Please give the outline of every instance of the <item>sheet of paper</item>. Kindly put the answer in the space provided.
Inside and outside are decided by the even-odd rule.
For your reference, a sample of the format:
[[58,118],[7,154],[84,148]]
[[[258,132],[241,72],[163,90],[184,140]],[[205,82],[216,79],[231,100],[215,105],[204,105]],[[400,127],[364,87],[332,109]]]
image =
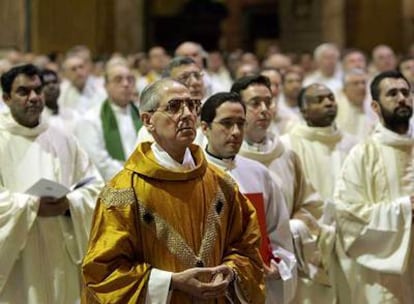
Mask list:
[[27,194],[33,195],[41,197],[49,197],[60,198],[66,195],[66,194],[71,191],[65,186],[56,182],[47,179],[43,179],[43,178],[39,180],[27,190],[24,192]]

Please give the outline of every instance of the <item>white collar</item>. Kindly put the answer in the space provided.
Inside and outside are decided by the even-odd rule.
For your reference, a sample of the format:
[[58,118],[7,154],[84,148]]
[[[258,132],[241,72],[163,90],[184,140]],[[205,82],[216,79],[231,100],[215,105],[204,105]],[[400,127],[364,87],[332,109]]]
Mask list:
[[121,107],[114,102],[113,101],[109,101],[110,106],[112,109],[114,113],[118,114],[129,114],[130,110],[130,104],[126,104],[128,105],[124,107]]
[[41,121],[36,127],[30,128],[21,125],[15,121],[10,112],[6,112],[8,113],[2,113],[0,117],[0,129],[6,130],[13,134],[19,135],[27,137],[35,137],[44,131],[48,128],[48,124],[44,121]]
[[401,135],[392,131],[388,129],[380,123],[377,123],[376,127],[372,136],[375,139],[381,143],[392,146],[410,146],[414,145],[414,143],[413,132],[411,124],[410,124],[408,132],[405,134]]
[[186,148],[183,160],[181,164],[175,160],[164,150],[162,148],[158,143],[154,142],[151,145],[151,149],[154,154],[156,161],[162,166],[173,171],[182,172],[194,169],[196,166],[190,150],[188,147]]
[[206,147],[205,151],[205,155],[208,161],[212,163],[225,171],[230,171],[236,168],[236,157],[232,158],[228,158],[226,159],[217,157],[208,152]]

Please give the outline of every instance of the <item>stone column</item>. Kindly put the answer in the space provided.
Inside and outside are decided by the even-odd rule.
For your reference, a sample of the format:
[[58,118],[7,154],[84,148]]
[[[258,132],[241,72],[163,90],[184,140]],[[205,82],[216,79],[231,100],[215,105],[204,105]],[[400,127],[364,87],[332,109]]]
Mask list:
[[346,39],[345,38],[346,33],[345,32],[345,5],[344,0],[322,0],[321,3],[322,16],[321,21],[321,34],[322,42],[331,42],[336,44],[340,48],[344,47]]
[[26,30],[25,8],[26,0],[0,0],[0,49],[16,48],[22,51],[26,50],[25,40]]
[[115,5],[114,10],[115,27],[114,32],[114,50],[127,54],[144,50],[144,37],[145,33],[144,18],[144,0],[118,0],[113,4]]
[[322,9],[322,0],[292,0],[290,1],[280,1],[279,4],[280,17],[281,37],[281,47],[283,51],[287,52],[291,51],[295,52],[306,51],[311,51],[324,40],[322,26],[322,20],[325,12]]
[[222,24],[222,36],[220,40],[220,48],[224,50],[231,51],[242,47],[242,39],[243,35],[241,26],[242,22],[242,5],[241,1],[235,0],[227,0],[226,3],[228,10],[229,14],[228,18],[225,19]]
[[403,0],[402,3],[402,12],[403,34],[403,42],[404,52],[406,52],[410,46],[410,45],[414,43],[414,1],[412,0]]

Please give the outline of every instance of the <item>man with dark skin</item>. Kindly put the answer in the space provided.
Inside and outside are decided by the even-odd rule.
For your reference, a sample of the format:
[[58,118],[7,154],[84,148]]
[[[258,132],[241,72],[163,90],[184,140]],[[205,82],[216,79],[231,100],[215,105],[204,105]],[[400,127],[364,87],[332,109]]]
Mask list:
[[[24,65],[13,68],[2,75],[1,80],[4,100],[10,111],[0,116],[0,188],[0,266],[2,278],[0,282],[0,303],[74,303],[80,300],[79,262],[83,257],[89,235],[90,223],[95,205],[95,200],[103,184],[98,172],[72,135],[65,133],[40,119],[44,104],[42,92],[42,84],[39,70],[32,65]],[[43,191],[32,192],[27,190],[44,178],[54,184],[59,184],[69,188],[88,177],[95,177],[89,183],[62,196],[52,197]]]

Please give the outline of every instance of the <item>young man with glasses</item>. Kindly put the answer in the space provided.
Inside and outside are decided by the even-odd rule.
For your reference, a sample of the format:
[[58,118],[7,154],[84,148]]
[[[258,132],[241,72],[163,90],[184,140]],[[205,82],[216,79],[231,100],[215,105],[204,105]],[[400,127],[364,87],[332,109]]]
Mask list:
[[296,285],[296,261],[293,251],[293,246],[289,226],[289,216],[283,195],[279,187],[271,177],[268,169],[259,162],[237,155],[242,144],[245,124],[246,107],[241,100],[239,95],[235,93],[217,93],[208,98],[201,109],[201,128],[208,141],[205,151],[207,160],[229,174],[237,183],[241,192],[249,198],[256,207],[259,217],[259,222],[262,226],[262,244],[261,251],[264,262],[264,267],[266,283],[266,303],[288,303],[294,294]]
[[140,144],[126,163],[123,170],[109,182],[101,194],[96,208],[89,249],[83,264],[83,274],[85,286],[85,301],[113,303],[209,303],[264,303],[264,285],[261,259],[259,254],[260,232],[255,211],[231,180],[223,172],[208,164],[200,147],[192,144],[195,136],[199,102],[194,101],[185,85],[170,79],[164,79],[156,82],[145,89],[141,96],[140,110],[142,121],[153,137],[155,141]]
[[325,267],[330,264],[323,254],[327,249],[330,253],[334,238],[334,230],[317,222],[322,217],[323,202],[311,184],[306,178],[299,158],[296,153],[284,147],[278,136],[270,131],[271,115],[270,111],[272,95],[268,78],[264,76],[249,76],[238,79],[233,85],[231,91],[240,94],[242,100],[246,106],[246,123],[244,140],[240,150],[241,155],[260,162],[270,170],[271,175],[279,185],[284,195],[290,216],[290,227],[293,238],[300,277],[296,294],[295,303],[302,303],[308,301],[322,303],[330,303],[333,296],[332,288],[328,287],[329,283]]

